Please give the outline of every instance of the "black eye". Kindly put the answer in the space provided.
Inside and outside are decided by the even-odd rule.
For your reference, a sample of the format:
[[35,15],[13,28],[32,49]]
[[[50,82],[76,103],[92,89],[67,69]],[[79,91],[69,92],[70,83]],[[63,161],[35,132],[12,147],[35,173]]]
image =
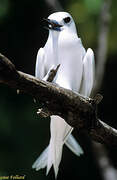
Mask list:
[[71,19],[70,17],[66,17],[65,19],[64,17],[64,21],[65,23],[69,23]]

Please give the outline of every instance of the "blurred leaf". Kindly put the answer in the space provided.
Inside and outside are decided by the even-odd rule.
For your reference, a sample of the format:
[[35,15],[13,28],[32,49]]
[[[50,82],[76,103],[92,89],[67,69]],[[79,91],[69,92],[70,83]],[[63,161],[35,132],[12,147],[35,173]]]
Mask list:
[[77,23],[82,23],[82,22],[86,21],[88,14],[87,15],[87,10],[83,4],[84,3],[76,2],[71,3],[73,4],[70,3],[67,8],[69,12],[72,12],[72,15],[77,25]]
[[86,6],[88,11],[90,12],[88,13],[94,14],[98,14],[100,10],[102,3],[103,0],[84,0]]
[[9,0],[0,0],[0,20],[6,16],[8,12],[9,8]]

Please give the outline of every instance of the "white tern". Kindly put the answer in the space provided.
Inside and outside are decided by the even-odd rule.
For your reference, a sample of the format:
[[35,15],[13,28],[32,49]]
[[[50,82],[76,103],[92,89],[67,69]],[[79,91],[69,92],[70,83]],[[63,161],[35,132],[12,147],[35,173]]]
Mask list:
[[[55,83],[64,88],[69,89],[75,92],[79,92],[81,94],[85,96],[90,96],[91,91],[93,86],[95,65],[94,58],[94,54],[91,48],[86,51],[83,46],[80,38],[78,37],[75,24],[73,19],[69,13],[65,12],[57,12],[52,14],[45,20],[48,25],[49,35],[46,43],[44,47],[39,49],[37,56],[35,73],[36,77],[46,80],[46,77],[49,71],[55,66],[60,65],[56,76],[54,80]],[[64,121],[61,117],[53,115],[51,118],[50,128],[51,136],[50,141],[48,146],[42,153],[35,162],[32,167],[38,170],[47,167],[47,175],[53,164],[53,168],[54,166],[55,177],[57,177],[60,161],[61,161],[63,145],[65,144],[72,152],[79,156],[84,153],[82,149],[75,139],[71,134],[73,128]]]

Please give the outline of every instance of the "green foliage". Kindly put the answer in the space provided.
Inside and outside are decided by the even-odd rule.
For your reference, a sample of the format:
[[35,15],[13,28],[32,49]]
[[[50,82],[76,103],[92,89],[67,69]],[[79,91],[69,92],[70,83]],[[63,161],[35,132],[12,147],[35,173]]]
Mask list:
[[99,15],[99,7],[98,5],[97,10],[98,11],[94,12],[94,9],[90,7],[89,9],[87,6],[87,2],[83,1],[71,1],[67,6],[67,10],[71,13],[74,19],[77,26],[78,33],[82,39],[83,43],[84,44],[86,48],[91,47],[96,47],[97,40],[97,36],[96,36],[98,28],[98,22],[97,24],[99,16],[95,13],[97,12]]
[[0,24],[3,19],[4,21],[4,18],[8,15],[10,3],[9,0],[0,0]]
[[[90,47],[97,48],[98,37],[99,29],[100,11],[102,6],[103,0],[77,0],[79,1],[74,0],[70,0],[68,4],[66,4],[66,8],[72,15],[75,20],[77,27],[78,33],[82,39],[84,44],[86,48]],[[117,16],[117,1],[115,0],[113,0],[112,3],[110,15],[111,20],[110,24],[108,38],[108,55],[111,54],[116,54],[117,50],[116,46],[117,38],[117,20],[116,22]]]
[[99,14],[99,13],[103,0],[84,0],[84,3],[89,13],[93,15]]
[[76,24],[85,22],[86,21],[88,17],[87,18],[88,15],[87,10],[83,4],[84,3],[81,3],[76,1],[71,4],[68,4],[67,8],[70,13],[71,13],[75,20],[75,22]]

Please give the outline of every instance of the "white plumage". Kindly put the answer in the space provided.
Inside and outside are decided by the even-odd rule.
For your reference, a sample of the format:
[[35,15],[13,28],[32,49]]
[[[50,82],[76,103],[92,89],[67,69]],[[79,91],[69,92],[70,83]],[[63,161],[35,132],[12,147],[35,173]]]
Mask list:
[[[58,12],[50,15],[46,21],[48,22],[49,34],[48,39],[44,47],[39,49],[37,56],[35,73],[37,78],[40,78],[46,80],[46,76],[52,67],[60,64],[60,66],[54,81],[56,83],[60,86],[80,93],[85,96],[89,96],[91,92],[93,86],[94,76],[94,56],[93,51],[89,48],[86,52],[83,46],[80,38],[78,37],[74,21],[70,14],[65,12]],[[51,116],[51,120],[50,127],[51,136],[50,141],[48,146],[39,157],[33,165],[32,167],[38,170],[47,167],[47,175],[53,164],[55,173],[55,177],[57,177],[60,161],[61,161],[63,145],[66,144],[69,149],[78,156],[84,153],[82,149],[75,139],[71,134],[73,128],[66,123],[61,117],[53,115],[55,116]]]

